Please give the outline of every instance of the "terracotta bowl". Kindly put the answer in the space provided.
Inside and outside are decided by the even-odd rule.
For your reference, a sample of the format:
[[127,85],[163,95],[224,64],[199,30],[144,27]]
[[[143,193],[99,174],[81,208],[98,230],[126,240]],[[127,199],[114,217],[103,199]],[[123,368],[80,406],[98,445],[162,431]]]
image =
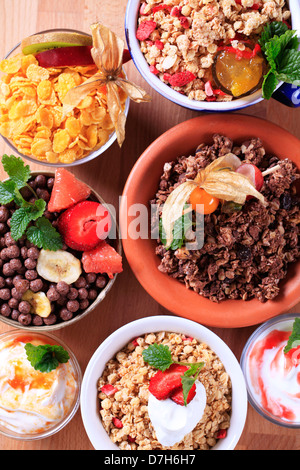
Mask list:
[[163,170],[164,163],[174,160],[183,155],[193,155],[200,142],[212,142],[212,135],[216,133],[228,136],[236,143],[241,143],[252,137],[258,137],[262,140],[267,152],[273,154],[282,159],[287,157],[293,161],[300,167],[300,141],[288,132],[274,124],[259,118],[238,114],[225,114],[215,115],[211,114],[195,118],[178,125],[168,131],[151,144],[137,161],[130,174],[124,189],[120,213],[120,222],[124,251],[128,261],[137,279],[147,292],[161,305],[175,314],[212,327],[243,327],[257,324],[288,310],[300,302],[300,262],[291,265],[287,277],[280,285],[280,293],[275,300],[264,303],[254,299],[248,301],[236,300],[226,300],[219,303],[215,303],[188,289],[183,284],[158,270],[160,259],[155,253],[156,241],[149,238],[130,239],[129,225],[137,216],[129,216],[127,208],[137,203],[149,206],[149,201],[154,198],[156,193]]

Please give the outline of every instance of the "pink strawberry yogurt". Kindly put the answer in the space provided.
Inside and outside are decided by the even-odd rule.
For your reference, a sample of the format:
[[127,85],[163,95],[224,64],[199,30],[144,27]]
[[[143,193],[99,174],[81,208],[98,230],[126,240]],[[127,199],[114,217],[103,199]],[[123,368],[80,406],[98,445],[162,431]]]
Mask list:
[[293,323],[293,318],[287,318],[283,314],[283,318],[277,317],[277,321],[271,320],[258,329],[253,335],[248,342],[242,356],[242,365],[247,383],[250,402],[269,419],[274,420],[279,424],[296,426],[300,424],[300,346],[296,345],[287,353],[283,352],[285,347],[291,334]]

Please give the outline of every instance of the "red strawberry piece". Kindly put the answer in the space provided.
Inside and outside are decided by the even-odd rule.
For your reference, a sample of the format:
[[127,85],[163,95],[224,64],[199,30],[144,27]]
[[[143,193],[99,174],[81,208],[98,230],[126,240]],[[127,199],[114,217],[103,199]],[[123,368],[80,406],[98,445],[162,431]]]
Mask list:
[[214,91],[212,87],[211,81],[207,81],[205,84],[205,91],[206,95],[211,97],[212,96],[214,95]]
[[186,16],[181,16],[179,19],[181,25],[184,29],[188,29],[190,25],[189,22],[188,18],[184,17]]
[[112,225],[112,221],[109,211],[99,203],[91,201],[85,201],[75,205],[66,211],[59,217],[58,224],[58,229],[61,234],[66,245],[74,250],[83,251],[92,250],[98,246],[103,239],[107,238],[107,237]]
[[135,443],[135,438],[129,435],[128,436],[127,438],[128,442],[133,443]]
[[173,75],[169,78],[169,82],[171,86],[175,87],[179,87],[187,85],[187,84],[196,79],[196,76],[192,73],[188,71],[183,71],[185,72],[180,72]]
[[225,429],[220,429],[217,434],[217,439],[224,439],[227,435],[227,430]]
[[146,21],[141,22],[137,30],[136,36],[138,40],[143,41],[147,39],[148,39],[151,34],[156,28],[156,23],[153,21],[148,20]]
[[155,13],[159,11],[166,10],[170,13],[173,7],[171,5],[161,4],[159,5],[158,5],[154,7],[153,6],[152,12]]
[[117,388],[110,384],[106,384],[101,388],[101,392],[102,392],[108,396],[114,395],[118,390]]
[[170,11],[171,16],[178,17],[178,19],[181,15],[181,12],[179,7],[173,6],[175,7],[172,7],[171,13]]
[[112,279],[114,274],[123,272],[122,263],[122,257],[118,254],[114,248],[104,241],[100,245],[93,250],[89,251],[83,253],[82,260],[83,269],[87,273],[97,273],[106,274]]
[[91,189],[84,183],[80,181],[70,172],[63,168],[58,168],[55,173],[55,178],[50,200],[48,204],[48,210],[51,212],[59,212],[72,206],[77,203],[85,200],[89,197],[91,193]]
[[115,427],[119,429],[123,428],[123,424],[121,420],[118,418],[114,417],[113,416],[112,421]]
[[163,74],[163,80],[167,82],[170,82],[170,80],[172,77],[172,75],[166,72]]
[[156,40],[155,43],[154,43],[157,48],[157,49],[162,50],[164,49],[164,43],[162,41],[158,40]]
[[155,66],[156,65],[151,65],[149,69],[151,73],[153,73],[155,75],[159,74],[159,72]]
[[[173,401],[179,405],[184,406],[184,401],[183,390],[180,386],[180,388],[176,390],[172,393],[170,397]],[[187,404],[195,397],[196,393],[196,385],[194,384],[190,390],[190,391],[187,398]]]
[[159,371],[150,379],[149,388],[150,393],[155,396],[159,400],[163,400],[167,398],[177,389],[181,387],[181,376],[185,373],[188,368],[184,366],[176,364],[172,364],[165,372]]

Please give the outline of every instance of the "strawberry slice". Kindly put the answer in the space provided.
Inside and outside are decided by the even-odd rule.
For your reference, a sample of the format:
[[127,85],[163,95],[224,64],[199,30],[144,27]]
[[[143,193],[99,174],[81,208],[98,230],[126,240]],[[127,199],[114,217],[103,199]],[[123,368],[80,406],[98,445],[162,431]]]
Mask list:
[[150,393],[155,396],[159,400],[163,400],[171,396],[171,394],[181,387],[181,377],[188,369],[188,367],[176,364],[172,364],[165,372],[159,371],[150,379],[149,388]]
[[66,211],[58,218],[58,229],[66,245],[70,248],[79,251],[93,250],[95,248],[107,237],[112,225],[112,221],[109,211],[99,203],[91,201],[85,201],[77,204]]
[[55,174],[55,178],[50,200],[48,204],[48,210],[51,212],[59,212],[70,207],[79,202],[86,200],[90,196],[91,192],[91,188],[84,183],[80,181],[71,173],[67,170],[63,168],[57,168]]
[[97,273],[106,274],[112,279],[114,274],[120,273],[123,271],[122,262],[122,256],[118,254],[114,248],[104,241],[100,245],[93,250],[89,251],[83,253],[82,260],[83,269],[87,273]]
[[[170,397],[173,401],[179,405],[184,406],[184,403],[183,390],[181,386],[180,388],[175,390],[171,395]],[[190,390],[187,399],[187,404],[195,397],[196,393],[196,385],[194,384]]]

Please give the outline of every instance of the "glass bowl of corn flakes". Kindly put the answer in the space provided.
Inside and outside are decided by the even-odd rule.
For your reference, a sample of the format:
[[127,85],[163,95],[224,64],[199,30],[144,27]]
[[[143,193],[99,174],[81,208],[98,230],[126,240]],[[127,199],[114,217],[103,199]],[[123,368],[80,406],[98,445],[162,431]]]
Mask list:
[[[14,153],[32,162],[54,167],[58,166],[63,167],[74,166],[88,162],[105,152],[118,139],[108,112],[106,90],[105,86],[91,93],[76,107],[64,117],[62,101],[69,90],[83,83],[95,74],[98,70],[95,64],[80,66],[48,67],[42,67],[34,54],[23,55],[21,44],[19,42],[6,56],[0,63],[0,134]],[[69,33],[90,37],[87,33],[69,29],[55,29],[40,32],[33,36],[52,33]],[[129,109],[129,100],[124,92],[120,89],[119,96],[127,118]]]

